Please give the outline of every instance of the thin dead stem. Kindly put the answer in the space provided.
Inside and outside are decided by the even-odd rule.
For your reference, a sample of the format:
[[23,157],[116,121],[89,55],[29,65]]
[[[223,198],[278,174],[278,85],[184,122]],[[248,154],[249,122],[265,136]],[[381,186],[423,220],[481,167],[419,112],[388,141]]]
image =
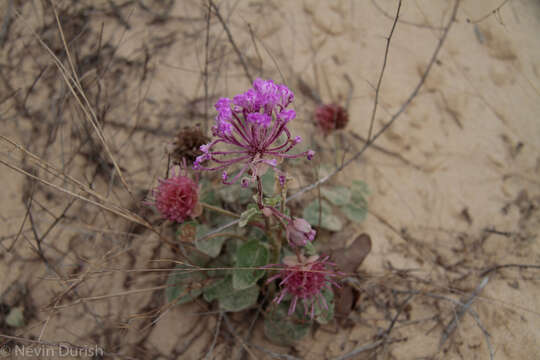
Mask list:
[[385,51],[383,63],[376,87],[375,93],[375,97],[373,105],[373,109],[371,115],[369,128],[367,138],[367,142],[370,141],[373,129],[378,103],[380,90],[382,82],[386,67],[388,56],[391,40],[393,36],[396,25],[398,21],[401,8],[402,2],[403,1],[399,0],[396,12],[390,33],[388,37],[387,36]]
[[223,18],[218,8],[212,0],[209,0],[210,5],[214,10],[216,16],[222,25],[227,35],[228,39],[237,55],[242,67],[243,67],[246,77],[249,79],[250,83],[253,83],[253,78],[249,70],[248,66],[242,53],[238,47],[225,20]]

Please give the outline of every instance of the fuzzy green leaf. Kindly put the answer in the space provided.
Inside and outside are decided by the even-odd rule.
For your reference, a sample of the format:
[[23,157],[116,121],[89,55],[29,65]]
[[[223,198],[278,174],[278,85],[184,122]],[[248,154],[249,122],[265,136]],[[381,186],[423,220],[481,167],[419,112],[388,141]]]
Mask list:
[[20,307],[15,307],[11,308],[9,313],[8,314],[5,319],[5,323],[9,326],[17,328],[22,327],[24,324],[24,314],[23,316],[24,309],[21,305]]
[[229,275],[228,277],[221,279],[217,280],[203,290],[203,295],[204,299],[208,302],[212,302],[213,300],[222,298],[227,296],[234,292],[234,290],[232,287],[232,279]]
[[257,285],[241,290],[236,291],[230,294],[219,299],[220,308],[226,311],[240,311],[248,308],[256,304],[259,294],[259,287]]
[[256,205],[252,204],[249,205],[247,210],[242,213],[241,216],[239,223],[239,227],[245,227],[248,223],[250,221],[255,217],[260,214],[260,211]]
[[319,210],[321,213],[321,221],[320,225],[321,227],[331,231],[338,231],[342,229],[343,225],[341,221],[337,216],[333,214],[331,206],[327,202],[323,200],[319,206],[318,198],[310,203],[307,207],[305,207],[303,212],[303,216],[311,225],[315,226],[319,226]]
[[275,175],[275,171],[271,168],[270,167],[267,171],[261,178],[262,183],[263,187],[263,191],[264,195],[269,196],[270,196],[274,193]]
[[227,238],[222,236],[218,237],[213,237],[208,239],[200,240],[199,239],[203,238],[210,230],[207,225],[204,224],[197,227],[196,236],[197,240],[195,242],[195,247],[202,252],[207,255],[213,258],[217,257],[220,253],[223,245]]
[[255,304],[257,300],[259,292],[258,286],[254,286],[241,290],[235,290],[232,285],[232,279],[230,276],[223,279],[218,280],[211,285],[204,289],[204,299],[209,302],[218,299],[221,309],[228,311],[239,311],[247,308]]
[[218,196],[216,192],[215,187],[211,182],[205,179],[201,180],[201,190],[200,201],[211,205],[218,206],[220,205]]
[[351,185],[351,189],[352,199],[353,203],[356,203],[360,202],[365,201],[365,197],[367,197],[370,193],[370,191],[367,184],[363,181],[359,180],[353,180]]
[[317,249],[316,251],[315,247],[312,242],[307,242],[305,246],[304,247],[305,254],[308,256],[312,256],[317,254]]
[[274,343],[280,345],[291,345],[305,336],[309,331],[311,323],[297,319],[293,313],[290,317],[288,314],[288,303],[283,302],[275,307],[271,308],[264,322],[264,332],[267,338]]
[[[236,254],[236,268],[233,273],[233,285],[234,289],[239,290],[245,289],[252,286],[265,274],[265,270],[256,270],[252,268],[261,267],[268,264],[269,252],[267,248],[258,240],[252,240],[238,247]],[[245,267],[249,269],[240,269]]]
[[273,197],[265,197],[263,201],[264,205],[276,207],[277,206],[281,203],[282,199],[281,196],[275,196]]
[[168,302],[175,302],[175,304],[183,304],[192,301],[200,295],[203,292],[201,284],[207,277],[203,272],[195,270],[197,268],[179,264],[169,275],[167,282],[168,287],[166,288],[165,293]]
[[366,203],[364,203],[359,206],[354,204],[348,204],[340,208],[342,212],[346,215],[348,219],[354,222],[360,223],[364,220],[367,214],[367,210]]
[[[247,204],[251,199],[253,193],[253,189],[247,189],[243,187],[238,184],[222,187],[217,191],[217,195],[225,202],[231,204],[235,203],[240,205]],[[233,178],[233,175],[229,176]]]
[[327,310],[324,306],[320,307],[319,302],[316,302],[314,314],[315,319],[318,323],[323,324],[327,324],[333,319],[334,315],[334,295],[333,291],[325,288],[321,291],[326,301],[328,307]]
[[322,195],[327,199],[333,204],[337,206],[341,206],[349,203],[351,199],[351,191],[347,188],[343,186],[337,186],[335,187],[325,187],[321,188]]

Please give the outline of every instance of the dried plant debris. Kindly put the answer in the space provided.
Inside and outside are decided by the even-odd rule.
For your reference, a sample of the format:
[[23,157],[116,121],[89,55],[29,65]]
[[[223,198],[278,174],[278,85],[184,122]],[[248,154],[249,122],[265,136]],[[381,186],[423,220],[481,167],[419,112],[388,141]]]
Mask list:
[[[366,233],[359,235],[349,247],[334,250],[332,254],[332,260],[338,265],[339,269],[348,275],[355,273],[371,250],[372,244],[370,236]],[[343,323],[353,309],[359,296],[358,291],[346,282],[342,282],[342,287],[335,290],[335,316]]]
[[201,146],[209,142],[209,138],[201,131],[201,127],[197,125],[192,127],[185,127],[178,132],[172,144],[170,153],[173,164],[179,165],[183,163],[184,158],[189,165],[193,164],[193,163],[198,156],[202,155]]

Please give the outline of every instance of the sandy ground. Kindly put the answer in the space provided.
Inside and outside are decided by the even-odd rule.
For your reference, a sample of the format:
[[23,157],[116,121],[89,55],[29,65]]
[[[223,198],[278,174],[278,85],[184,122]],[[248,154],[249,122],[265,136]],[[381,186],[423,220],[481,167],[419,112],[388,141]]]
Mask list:
[[[127,271],[163,267],[154,260],[175,258],[169,247],[147,230],[83,200],[73,201],[73,194],[84,194],[71,182],[54,177],[3,139],[0,158],[65,190],[38,183],[2,164],[0,200],[0,272],[1,334],[48,343],[97,344],[114,357],[171,359],[230,358],[276,358],[286,353],[305,359],[334,359],[378,340],[400,312],[384,345],[348,358],[405,359],[488,359],[492,350],[495,359],[535,359],[540,351],[540,287],[537,268],[509,267],[484,273],[493,266],[507,264],[540,265],[540,140],[540,78],[540,3],[529,0],[491,1],[464,0],[428,79],[404,114],[356,161],[331,180],[336,184],[349,185],[352,179],[364,180],[371,188],[368,219],[360,225],[349,224],[341,234],[321,233],[321,245],[334,248],[348,244],[354,235],[364,231],[371,236],[374,248],[361,267],[361,293],[348,323],[321,326],[292,348],[272,346],[264,337],[260,322],[252,333],[247,329],[255,312],[229,315],[230,324],[218,323],[218,315],[202,303],[168,308],[162,293],[166,274]],[[51,6],[39,1],[1,3],[3,18],[0,94],[1,136],[11,139],[59,170],[91,187],[111,204],[156,218],[139,204],[145,193],[166,170],[165,145],[180,127],[212,119],[215,99],[242,91],[251,85],[220,21],[212,15],[206,40],[206,9],[196,1],[176,1],[170,8],[157,1],[103,1],[56,4],[81,84],[100,123],[107,143],[131,190],[130,197],[118,176],[111,179],[113,164],[43,44],[48,46],[66,67],[70,67]],[[316,164],[334,164],[335,143],[350,157],[364,144],[358,138],[367,136],[375,92],[397,1],[221,1],[219,10],[252,76],[270,78],[286,83],[296,92],[297,128],[319,152]],[[417,85],[452,13],[452,1],[404,1],[391,43],[375,121],[375,133],[396,113]],[[315,131],[312,118],[315,105],[304,83],[325,101],[350,105],[348,128],[325,139]],[[12,307],[24,308],[25,325],[16,329],[5,324],[5,317]],[[314,180],[300,176],[292,193]],[[455,301],[472,302],[466,315]],[[207,89],[204,82],[205,59],[209,58]],[[300,203],[316,195],[308,192]]]

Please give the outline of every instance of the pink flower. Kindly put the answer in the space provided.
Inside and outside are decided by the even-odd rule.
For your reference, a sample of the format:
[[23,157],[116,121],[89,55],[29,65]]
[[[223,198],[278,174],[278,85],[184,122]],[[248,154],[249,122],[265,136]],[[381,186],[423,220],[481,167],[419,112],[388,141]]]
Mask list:
[[[288,125],[296,116],[295,110],[287,108],[295,98],[293,92],[284,85],[275,83],[271,80],[256,79],[252,87],[245,92],[234,96],[232,100],[228,98],[220,98],[215,105],[217,111],[216,122],[212,129],[215,139],[209,143],[200,147],[202,154],[196,158],[193,166],[194,170],[211,171],[224,170],[234,165],[240,167],[240,171],[230,179],[225,171],[222,177],[223,183],[231,185],[241,179],[242,186],[249,186],[250,182],[261,176],[268,165],[276,170],[279,175],[283,173],[277,168],[278,160],[302,157],[313,158],[315,152],[311,150],[296,154],[289,152],[301,142],[301,138],[297,136],[293,138]],[[243,177],[244,173],[251,176]]]
[[315,119],[316,125],[321,128],[325,136],[337,129],[341,129],[345,128],[348,122],[348,114],[346,110],[341,106],[334,104],[327,104],[318,106],[315,112]]
[[287,238],[290,244],[297,246],[305,246],[309,242],[311,242],[315,239],[316,231],[312,229],[310,224],[306,220],[302,218],[293,218],[289,223],[286,228]]
[[[279,304],[288,293],[292,298],[288,313],[290,315],[295,311],[298,300],[302,300],[306,314],[310,313],[311,318],[313,319],[315,310],[315,304],[318,303],[320,308],[328,309],[328,305],[322,293],[323,288],[331,289],[332,285],[339,287],[337,283],[330,278],[341,274],[331,269],[336,265],[328,261],[329,257],[327,256],[321,259],[317,255],[306,258],[300,255],[300,262],[296,256],[288,256],[283,259],[283,264],[278,265],[282,270],[276,275],[268,279],[268,283],[280,277],[281,279],[280,285],[281,291],[273,301]],[[265,267],[274,267],[277,265],[268,265]]]
[[198,187],[192,179],[178,171],[176,173],[172,169],[171,176],[167,179],[159,179],[159,184],[152,192],[153,200],[147,201],[147,203],[154,205],[164,218],[181,223],[188,218],[193,218],[200,215],[202,211],[202,207],[198,202]]

